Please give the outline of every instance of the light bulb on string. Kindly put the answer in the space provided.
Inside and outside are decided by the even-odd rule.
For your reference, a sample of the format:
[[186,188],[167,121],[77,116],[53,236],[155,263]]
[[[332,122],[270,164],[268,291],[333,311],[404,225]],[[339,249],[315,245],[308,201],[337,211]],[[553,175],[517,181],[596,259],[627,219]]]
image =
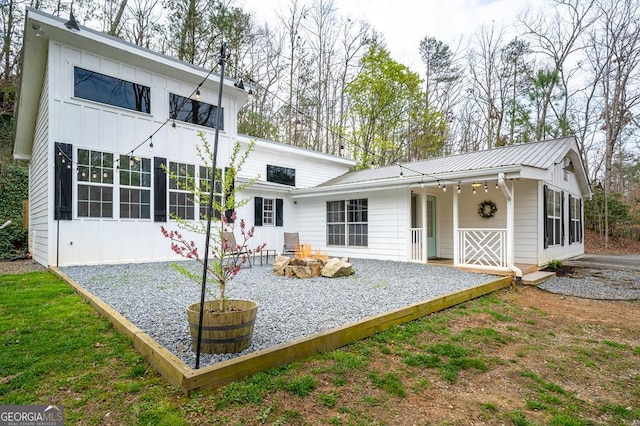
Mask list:
[[475,196],[476,193],[476,188],[474,187],[472,191]]
[[149,150],[151,152],[153,152],[154,146],[153,142],[152,137],[150,137]]
[[486,180],[484,184],[484,190],[486,194],[488,191],[488,186]]
[[457,189],[457,193],[460,194],[461,192],[460,186],[460,182],[458,182]]
[[195,95],[195,99],[198,101],[202,100],[201,99],[201,93],[199,87],[196,91]]
[[175,133],[177,132],[177,127],[175,121],[175,119],[172,123],[171,128],[172,128],[172,132]]

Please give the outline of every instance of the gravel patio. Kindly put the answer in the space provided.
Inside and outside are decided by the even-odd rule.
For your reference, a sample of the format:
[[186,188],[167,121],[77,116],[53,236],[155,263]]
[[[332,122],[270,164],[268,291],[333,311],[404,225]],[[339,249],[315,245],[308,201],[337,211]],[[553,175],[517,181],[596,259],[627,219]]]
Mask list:
[[[465,272],[449,267],[379,260],[351,259],[355,273],[349,277],[330,279],[321,277],[305,279],[290,278],[273,275],[271,265],[243,268],[227,288],[227,297],[253,300],[260,304],[251,346],[239,354],[201,355],[200,365],[205,366],[271,347],[433,298],[495,280],[495,276]],[[61,271],[87,290],[100,298],[190,366],[195,365],[195,354],[192,350],[186,315],[186,306],[200,301],[200,285],[188,280],[174,269],[171,262],[156,263],[60,267]],[[202,270],[194,263],[182,261],[182,265],[193,267],[194,273]],[[217,287],[209,288],[215,294]]]

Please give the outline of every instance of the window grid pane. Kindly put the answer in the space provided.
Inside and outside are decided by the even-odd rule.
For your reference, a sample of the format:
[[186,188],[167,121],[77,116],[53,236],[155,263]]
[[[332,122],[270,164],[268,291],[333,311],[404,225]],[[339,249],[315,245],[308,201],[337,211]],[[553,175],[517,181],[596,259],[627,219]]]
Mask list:
[[368,245],[368,199],[355,199],[357,200],[335,201],[327,202],[327,245],[335,245],[360,246],[365,247]]
[[274,225],[275,221],[274,220],[275,216],[274,207],[275,204],[274,199],[268,199],[264,198],[263,201],[263,225]]

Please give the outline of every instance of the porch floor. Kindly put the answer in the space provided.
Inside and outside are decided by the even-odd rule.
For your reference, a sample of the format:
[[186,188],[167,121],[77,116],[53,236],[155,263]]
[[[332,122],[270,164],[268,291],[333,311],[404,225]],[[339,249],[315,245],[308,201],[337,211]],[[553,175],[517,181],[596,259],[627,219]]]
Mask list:
[[[505,276],[514,276],[514,273],[511,271],[506,271],[481,268],[467,267],[459,266],[457,269],[469,272],[486,273],[494,275]],[[438,258],[436,259],[429,259],[426,264],[441,266],[453,267],[453,259]],[[514,265],[522,271],[523,275],[533,273],[538,271],[537,265],[531,264],[525,264],[517,263]]]

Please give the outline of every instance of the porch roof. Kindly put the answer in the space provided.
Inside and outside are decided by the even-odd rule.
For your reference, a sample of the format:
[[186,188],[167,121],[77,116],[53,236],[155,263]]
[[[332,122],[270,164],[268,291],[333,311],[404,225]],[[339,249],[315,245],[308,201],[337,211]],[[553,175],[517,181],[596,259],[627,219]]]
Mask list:
[[368,186],[391,185],[402,182],[406,185],[407,178],[422,180],[426,183],[433,182],[451,183],[480,176],[502,172],[509,173],[519,173],[525,168],[531,168],[543,171],[549,169],[571,153],[577,173],[581,173],[586,185],[586,176],[577,152],[577,146],[574,137],[562,138],[496,148],[487,150],[447,156],[373,169],[350,172],[319,185],[316,190],[347,186],[351,187],[360,186]]

